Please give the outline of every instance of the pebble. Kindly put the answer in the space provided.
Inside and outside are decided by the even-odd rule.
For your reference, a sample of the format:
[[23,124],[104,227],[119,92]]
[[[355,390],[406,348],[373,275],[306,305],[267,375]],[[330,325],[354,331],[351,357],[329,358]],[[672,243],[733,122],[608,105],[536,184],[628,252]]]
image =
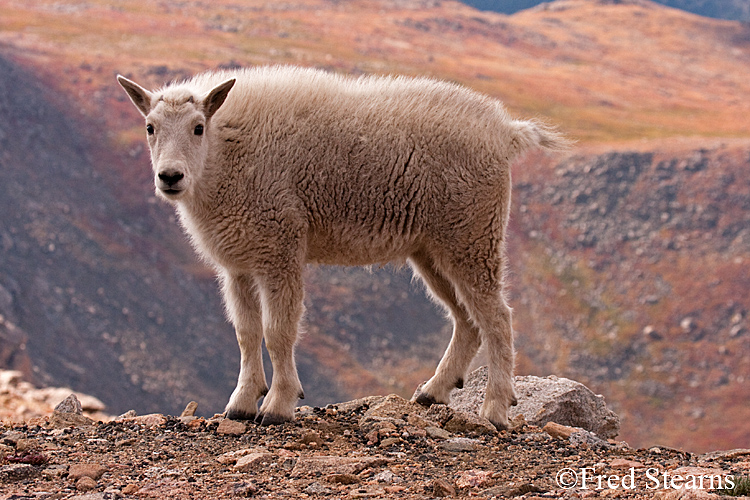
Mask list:
[[326,495],[331,494],[332,490],[321,483],[316,481],[312,483],[305,488],[304,492],[310,495]]
[[560,424],[551,421],[544,424],[543,430],[553,438],[564,439],[569,439],[572,434],[576,431],[576,428]]
[[71,394],[58,404],[54,409],[55,412],[71,414],[82,415],[83,411],[82,406],[75,394]]
[[217,433],[221,435],[239,436],[245,433],[247,429],[247,427],[244,423],[237,421],[229,419],[223,419],[219,424],[217,429]]
[[463,488],[484,487],[492,478],[492,472],[488,471],[474,470],[468,470],[466,471],[460,472],[456,481],[456,486],[459,488]]
[[361,481],[359,477],[354,474],[332,474],[326,477],[326,480],[331,483],[348,485],[352,484],[356,484]]
[[454,437],[440,444],[440,448],[449,452],[460,452],[473,451],[479,448],[481,443],[479,440],[475,439],[460,437]]
[[428,437],[435,439],[440,439],[444,440],[449,439],[450,433],[442,428],[433,426],[429,426],[425,428]]
[[28,464],[12,464],[0,467],[0,483],[23,480],[31,478],[39,474],[38,468]]
[[76,490],[84,492],[94,490],[97,486],[97,481],[89,477],[85,476],[77,480],[76,485]]
[[250,453],[239,458],[235,464],[234,469],[241,472],[248,472],[262,465],[270,462],[275,459],[275,455],[271,453]]
[[107,467],[97,464],[74,464],[69,467],[68,475],[69,479],[75,480],[88,477],[94,480],[99,480],[107,470]]
[[611,468],[616,469],[644,468],[646,466],[640,462],[624,459],[619,458],[612,460],[609,464]]
[[456,491],[454,486],[449,482],[445,480],[441,479],[435,479],[432,484],[432,495],[436,497],[451,497],[456,495]]
[[182,412],[180,416],[181,417],[190,417],[194,416],[198,406],[197,402],[193,401],[192,401],[187,404],[185,408]]

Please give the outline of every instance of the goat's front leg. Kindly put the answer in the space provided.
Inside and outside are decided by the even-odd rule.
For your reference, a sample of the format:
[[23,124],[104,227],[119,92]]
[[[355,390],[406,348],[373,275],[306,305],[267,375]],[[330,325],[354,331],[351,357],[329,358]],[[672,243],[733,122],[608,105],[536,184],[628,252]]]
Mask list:
[[303,289],[302,268],[279,273],[273,273],[259,279],[259,289],[263,312],[264,336],[273,367],[273,373],[271,387],[263,402],[257,419],[263,425],[271,425],[293,420],[295,407],[298,399],[304,397],[295,362],[294,353],[299,325],[304,309],[303,301],[304,295]]
[[263,365],[261,345],[263,336],[263,328],[261,316],[261,305],[255,282],[252,277],[244,275],[231,275],[227,273],[222,278],[223,292],[227,313],[236,330],[236,334],[241,354],[241,363],[238,383],[226,407],[226,414],[227,418],[239,420],[251,420],[256,417],[258,400],[268,392]]

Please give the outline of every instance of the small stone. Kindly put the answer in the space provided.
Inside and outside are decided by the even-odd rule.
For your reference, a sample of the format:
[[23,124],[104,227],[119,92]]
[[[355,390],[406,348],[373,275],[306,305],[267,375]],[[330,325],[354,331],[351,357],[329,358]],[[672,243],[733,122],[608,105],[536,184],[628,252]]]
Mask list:
[[478,415],[466,412],[455,410],[454,415],[448,422],[444,424],[444,429],[450,432],[463,434],[476,435],[493,435],[497,433],[496,427],[487,419]]
[[543,430],[553,438],[563,439],[567,440],[576,430],[576,428],[559,424],[551,421],[544,424]]
[[136,417],[137,413],[133,410],[131,409],[126,412],[115,418],[115,421],[119,421],[132,419]]
[[27,464],[13,464],[0,467],[0,484],[6,482],[25,480],[36,476],[40,473],[37,467]]
[[75,394],[71,394],[58,404],[54,409],[55,412],[71,414],[82,415],[83,413],[83,409],[81,404]]
[[492,472],[488,471],[472,470],[468,470],[460,473],[456,481],[456,486],[459,488],[463,488],[484,487],[491,480]]
[[323,440],[319,433],[315,431],[309,431],[304,434],[300,440],[300,444],[319,446],[323,445]]
[[96,488],[97,484],[96,480],[95,480],[90,477],[81,477],[76,483],[76,489],[79,491],[90,491]]
[[440,439],[444,440],[450,438],[450,433],[442,428],[429,426],[431,427],[424,428],[428,436],[434,439]]
[[165,425],[167,421],[166,417],[162,414],[154,413],[133,418],[133,421],[138,424],[142,425],[146,427],[159,427]]
[[201,427],[206,421],[204,418],[200,417],[200,418],[189,421],[186,425],[190,430],[195,431],[199,430]]
[[95,422],[91,419],[81,414],[54,411],[50,423],[54,429],[62,429],[72,427],[88,427],[93,426]]
[[331,493],[331,489],[327,487],[321,483],[316,481],[307,486],[307,488],[303,491],[309,495],[327,495]]
[[386,448],[397,444],[403,441],[401,440],[403,439],[396,437],[391,437],[382,440],[379,445],[380,448]]
[[393,483],[399,483],[403,481],[403,479],[389,470],[384,470],[374,476],[372,479],[380,483],[392,484]]
[[646,466],[639,462],[625,459],[619,458],[615,459],[609,464],[611,468],[615,469],[619,469],[642,468]]
[[247,429],[247,427],[244,423],[237,421],[229,419],[223,419],[219,424],[217,429],[217,433],[223,435],[239,436],[245,433]]
[[180,416],[181,417],[190,417],[194,416],[198,406],[197,402],[193,401],[192,401],[187,404],[185,408],[182,412]]
[[360,479],[357,475],[345,473],[346,474],[332,474],[326,477],[326,480],[331,483],[348,485],[352,484],[356,484],[360,482]]
[[75,480],[86,477],[96,480],[100,479],[104,473],[108,470],[107,467],[97,464],[74,464],[70,466],[68,474],[69,479]]
[[250,453],[238,459],[234,467],[235,470],[242,472],[248,472],[264,464],[272,461],[275,459],[275,455],[271,453]]
[[478,449],[481,442],[475,439],[459,437],[455,437],[447,440],[439,446],[444,450],[450,452],[460,452],[473,451]]
[[127,485],[122,489],[122,493],[126,495],[130,495],[135,493],[141,488],[137,485],[132,483]]
[[453,485],[447,481],[442,479],[435,479],[432,484],[432,492],[433,496],[438,497],[450,497],[456,495],[456,491]]
[[233,491],[234,495],[241,497],[250,497],[254,496],[257,491],[257,487],[253,483],[247,482],[243,482],[237,483],[233,486]]

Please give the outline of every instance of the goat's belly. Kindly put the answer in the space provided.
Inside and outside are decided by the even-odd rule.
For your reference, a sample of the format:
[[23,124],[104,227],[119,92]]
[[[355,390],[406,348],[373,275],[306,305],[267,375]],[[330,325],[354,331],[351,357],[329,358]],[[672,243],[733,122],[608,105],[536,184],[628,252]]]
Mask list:
[[392,262],[403,263],[416,249],[416,243],[411,239],[397,238],[399,239],[386,238],[368,235],[355,236],[339,235],[335,238],[314,235],[309,238],[307,248],[307,262],[317,264],[356,266],[362,266]]

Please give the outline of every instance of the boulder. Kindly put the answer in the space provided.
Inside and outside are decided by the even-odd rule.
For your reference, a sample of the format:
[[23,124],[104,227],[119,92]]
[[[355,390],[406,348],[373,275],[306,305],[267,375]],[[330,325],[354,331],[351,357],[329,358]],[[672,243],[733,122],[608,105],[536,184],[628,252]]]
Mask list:
[[[604,440],[618,436],[620,426],[619,417],[607,407],[603,396],[595,394],[581,383],[565,378],[553,376],[542,377],[530,376],[516,376],[514,382],[518,404],[510,408],[509,417],[512,421],[523,414],[527,423],[541,427],[549,422],[553,422],[572,427],[579,427],[595,434]],[[451,407],[457,410],[478,414],[484,398],[487,379],[487,367],[480,367],[468,376],[462,389],[454,389],[451,394]]]

